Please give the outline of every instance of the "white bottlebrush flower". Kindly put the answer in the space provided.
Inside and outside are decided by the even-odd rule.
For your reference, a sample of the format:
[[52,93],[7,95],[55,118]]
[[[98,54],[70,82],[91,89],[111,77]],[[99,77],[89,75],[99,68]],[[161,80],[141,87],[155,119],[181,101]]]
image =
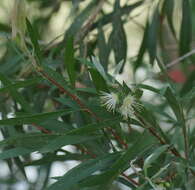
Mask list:
[[112,92],[110,93],[104,92],[102,91],[100,96],[101,102],[103,106],[106,106],[107,110],[110,111],[114,111],[116,107],[116,105],[117,105],[119,101],[118,96],[117,94]]
[[139,111],[140,109],[141,111],[142,106],[136,99],[135,97],[129,94],[129,95],[126,96],[123,101],[122,105],[119,110],[122,116],[126,119],[129,117],[130,117],[134,116],[135,110],[135,109]]

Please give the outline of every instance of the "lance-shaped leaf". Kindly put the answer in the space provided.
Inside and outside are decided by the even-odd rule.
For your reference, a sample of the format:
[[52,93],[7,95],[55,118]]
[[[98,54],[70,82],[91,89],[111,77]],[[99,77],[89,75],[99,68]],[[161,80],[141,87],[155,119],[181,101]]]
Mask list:
[[190,51],[190,47],[192,36],[192,23],[190,3],[189,0],[182,0],[182,21],[180,31],[180,47],[179,52],[181,56],[186,53]]
[[168,87],[167,87],[164,93],[164,95],[166,98],[174,113],[178,120],[179,121],[181,121],[182,116],[182,112],[181,107],[179,103],[176,98],[176,97],[173,93],[171,89]]
[[134,63],[134,70],[135,72],[140,65],[141,67],[141,63],[142,65],[144,55],[147,49],[147,45],[148,31],[149,26],[148,22],[147,22],[144,32],[144,33],[142,41],[137,57],[136,61]]
[[18,125],[27,124],[38,123],[48,119],[56,118],[62,115],[73,113],[73,111],[68,111],[62,110],[60,111],[52,112],[36,114],[28,114],[27,116],[12,118],[8,119],[4,119],[0,120],[0,125],[8,126],[13,125]]
[[0,93],[10,91],[11,89],[14,90],[12,89],[16,90],[22,88],[28,87],[29,86],[34,85],[40,82],[41,82],[42,78],[43,77],[35,77],[37,78],[30,79],[23,81],[18,81],[11,84],[6,83],[9,84],[1,88],[0,89]]
[[108,60],[110,52],[110,48],[108,48],[108,46],[106,42],[105,35],[102,27],[101,24],[98,28],[98,42],[99,56],[100,62],[103,66],[106,71],[107,71],[108,64]]
[[93,173],[107,168],[117,159],[120,154],[116,153],[114,154],[106,154],[103,156],[99,157],[95,159],[89,160],[85,162],[82,163],[66,173],[66,174],[58,179],[58,181],[51,185],[47,190],[58,190],[56,189],[70,190],[76,184],[78,184],[78,182],[85,179],[91,175]]
[[102,180],[103,187],[107,187],[113,181],[122,173],[129,164],[130,161],[134,159],[135,159],[135,157],[142,154],[150,147],[155,143],[155,139],[152,137],[146,132],[131,146],[118,157],[118,159],[113,163],[111,168],[103,173],[99,175],[94,176],[89,178],[89,181],[87,178],[85,181],[81,182],[81,186],[89,186],[98,185],[98,181],[99,182]]
[[158,31],[160,23],[160,16],[158,8],[158,5],[153,14],[152,20],[149,26],[148,31],[147,42],[147,46],[150,58],[150,63],[153,64],[154,60],[155,60],[157,51],[158,37]]
[[35,53],[39,61],[40,64],[42,60],[41,50],[38,42],[38,33],[36,29],[34,28],[33,27],[28,19],[26,19],[26,22],[27,28],[31,41],[32,42]]
[[168,149],[169,145],[164,145],[162,146],[161,146],[156,149],[155,150],[155,151],[146,158],[144,162],[144,166],[143,167],[146,175],[147,177],[147,170],[151,165],[153,163],[158,159],[160,155],[164,153]]
[[87,7],[79,14],[77,16],[74,20],[72,24],[70,26],[65,35],[65,39],[69,38],[71,36],[76,36],[77,32],[80,30],[84,23],[89,17],[92,10],[96,4],[97,2],[97,0],[93,0],[95,1],[91,1]]
[[90,141],[93,140],[94,140],[101,137],[102,136],[92,135],[88,135],[90,136],[84,135],[80,136],[78,135],[64,135],[62,136],[57,138],[50,142],[45,146],[42,148],[41,148],[40,152],[42,153],[54,151],[62,147],[63,146],[75,144],[77,144]]
[[[113,49],[114,53],[115,60],[116,64],[120,63],[122,60],[125,64],[127,57],[127,41],[126,34],[124,28],[123,22],[121,17],[120,8],[120,1],[116,1],[115,4],[115,13],[113,16],[113,20],[112,24],[113,26],[113,30],[111,34],[110,35],[109,41],[110,47],[111,48]],[[122,66],[121,73],[123,69],[123,67]]]
[[13,136],[10,137],[2,141],[0,141],[0,147],[16,147],[25,148],[34,149],[39,147],[44,146],[54,139],[63,135],[57,134],[52,134],[34,133],[30,133],[28,134],[20,134]]
[[18,89],[13,88],[12,83],[3,73],[0,73],[0,79],[4,85],[8,88],[11,95],[16,101],[17,102],[19,103],[26,113],[27,112],[33,112],[33,110],[29,104],[24,98],[17,90]]
[[105,80],[104,79],[97,70],[91,68],[90,70],[89,68],[89,71],[91,75],[93,82],[98,92],[99,91],[108,91],[107,85]]
[[173,22],[174,14],[173,16],[174,12],[174,5],[175,3],[174,2],[176,1],[172,0],[167,0],[169,1],[164,1],[163,8],[164,9],[162,10],[164,14],[165,12],[165,14],[167,18],[168,23],[172,33],[175,38],[176,39],[177,39],[176,34],[176,33]]
[[76,73],[75,66],[74,51],[74,39],[71,35],[70,37],[66,39],[65,48],[65,56],[64,61],[69,77],[70,81],[73,87],[75,84]]
[[11,148],[13,149],[4,150],[1,154],[0,152],[0,160],[13,158],[15,157],[22,156],[27,154],[31,154],[29,153],[36,151],[32,149],[23,148],[19,147],[15,148]]

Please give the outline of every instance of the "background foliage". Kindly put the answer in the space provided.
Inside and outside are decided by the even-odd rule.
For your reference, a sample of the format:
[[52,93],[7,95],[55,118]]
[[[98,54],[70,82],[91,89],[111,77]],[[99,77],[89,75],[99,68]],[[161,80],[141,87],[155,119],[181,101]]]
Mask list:
[[[1,83],[0,94],[0,110],[1,118],[0,123],[1,137],[0,146],[1,150],[0,157],[2,166],[10,168],[6,175],[0,175],[0,189],[17,189],[18,182],[25,182],[25,189],[39,190],[43,189],[54,190],[127,189],[145,190],[154,189],[194,189],[195,181],[194,125],[195,111],[194,107],[195,93],[194,38],[195,28],[193,22],[195,15],[195,3],[191,0],[141,0],[137,1],[121,0],[59,0],[54,1],[27,0],[1,1],[2,17],[0,24],[0,79]],[[134,96],[136,101],[142,105],[142,109],[137,111],[135,105],[132,117],[125,118],[121,115],[122,111],[117,106],[114,112],[108,110],[102,104],[101,91],[120,95],[120,104],[129,95]],[[71,160],[77,161],[78,165],[61,176],[56,176],[51,180],[51,169],[57,161],[63,164]],[[29,180],[28,167],[34,168],[37,174],[35,181]],[[71,149],[66,149],[67,145],[73,145]]]

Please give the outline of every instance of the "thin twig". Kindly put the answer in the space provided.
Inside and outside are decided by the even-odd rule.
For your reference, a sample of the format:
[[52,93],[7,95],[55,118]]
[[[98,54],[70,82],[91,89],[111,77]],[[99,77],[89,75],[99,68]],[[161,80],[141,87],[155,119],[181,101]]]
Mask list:
[[[81,151],[81,152],[86,154],[87,155],[91,156],[92,158],[96,158],[97,156],[93,153],[88,150],[83,148],[79,145],[73,145],[77,147],[77,149]],[[53,134],[51,133],[53,132],[49,131],[41,126],[38,125],[34,123],[31,124],[34,126],[39,130],[46,134]],[[121,175],[124,177],[134,185],[137,186],[141,185],[140,184],[125,174],[123,172]]]
[[127,174],[122,173],[121,175],[129,181],[134,185],[137,187],[138,186],[140,186],[140,184],[133,179],[126,175]]
[[58,87],[59,90],[64,93],[71,97],[81,108],[83,108],[84,111],[90,113],[88,114],[94,115],[92,116],[98,120],[98,118],[95,113],[88,109],[86,105],[85,107],[85,104],[81,102],[79,98],[75,95],[71,93],[65,89],[64,88],[63,86],[62,86],[57,82],[48,76],[44,71],[40,69],[39,71],[42,75],[43,76],[53,84],[57,87]]
[[38,129],[40,131],[46,134],[51,134],[51,132],[43,127],[38,125],[34,123],[31,124]]
[[[41,69],[39,69],[38,72],[40,72],[42,75],[43,76],[53,84],[62,92],[66,94],[74,100],[84,111],[88,113],[92,116],[98,121],[101,121],[101,119],[92,111],[75,95],[66,90],[66,89],[53,79],[48,76],[47,73],[46,73]],[[121,138],[110,126],[108,129],[110,132],[119,143],[120,144],[126,148],[126,149],[128,148],[128,144],[121,139]]]
[[[77,144],[73,145],[76,146],[78,150],[82,151],[81,152],[91,156],[92,158],[96,158],[96,155],[86,149],[85,149],[79,145],[75,145]],[[41,126],[34,123],[31,124],[38,129],[40,131],[46,134],[52,134],[52,132],[48,130]]]
[[75,43],[77,43],[84,38],[90,29],[93,24],[94,21],[101,10],[103,5],[105,1],[106,0],[100,0],[98,4],[93,12],[92,16],[91,14],[90,17],[86,23],[81,29],[76,36],[75,41]]
[[[149,130],[149,131],[153,136],[157,138],[160,143],[160,144],[164,145],[167,144],[165,140],[161,138],[161,137],[155,130],[155,129],[147,125],[147,124],[137,113],[136,115],[140,122],[143,127]],[[177,157],[181,158],[181,156],[178,151],[177,151],[175,147],[171,148],[170,149],[170,150],[172,153],[173,154]]]
[[174,66],[180,63],[180,62],[194,54],[195,54],[195,49],[191,50],[191,51],[187,53],[175,60],[171,62],[166,65],[166,68],[169,68]]
[[75,145],[77,148],[79,150],[87,155],[91,156],[92,158],[96,158],[97,156],[93,153],[86,149],[85,149],[79,145]]

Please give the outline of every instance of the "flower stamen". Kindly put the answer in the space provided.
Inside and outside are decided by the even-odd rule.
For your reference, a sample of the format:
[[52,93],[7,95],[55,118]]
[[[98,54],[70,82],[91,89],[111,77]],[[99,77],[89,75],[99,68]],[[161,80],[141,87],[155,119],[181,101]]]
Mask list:
[[118,103],[118,96],[117,94],[112,92],[110,93],[105,92],[101,92],[101,98],[100,96],[101,102],[101,104],[106,107],[108,111],[114,111],[116,107],[116,106]]
[[128,117],[133,117],[135,113],[135,110],[140,111],[141,111],[142,107],[142,106],[138,101],[137,103],[137,99],[133,96],[129,94],[129,95],[124,98],[122,106],[119,108],[121,115],[125,118],[123,119],[128,119]]

